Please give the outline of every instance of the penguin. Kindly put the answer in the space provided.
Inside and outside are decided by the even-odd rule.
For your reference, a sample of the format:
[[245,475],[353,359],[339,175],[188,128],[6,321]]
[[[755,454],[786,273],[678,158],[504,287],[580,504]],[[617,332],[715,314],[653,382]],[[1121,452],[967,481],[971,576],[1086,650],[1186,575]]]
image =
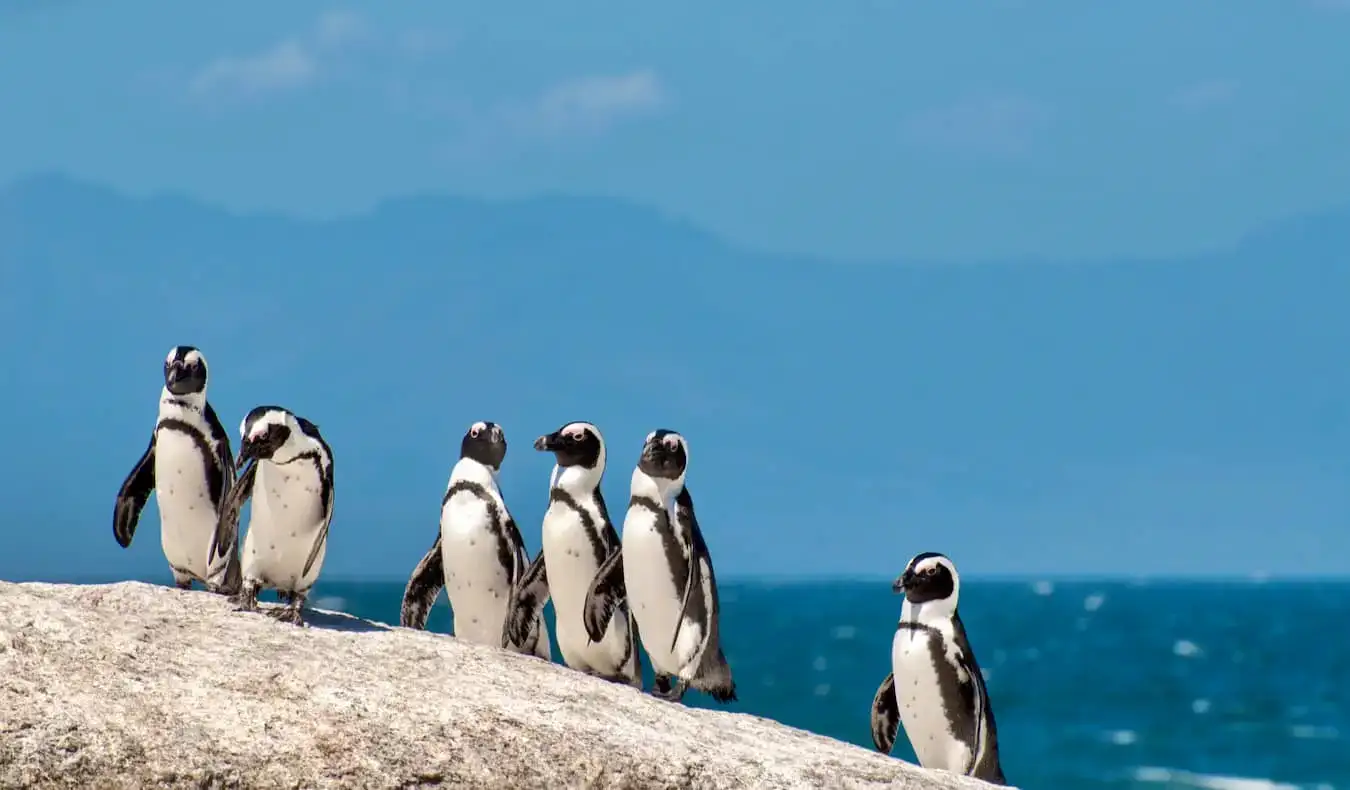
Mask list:
[[871,726],[874,745],[882,754],[891,752],[900,722],[903,726],[921,766],[966,775],[999,785],[1007,785],[1001,766],[994,714],[983,677],[957,611],[960,581],[952,560],[939,553],[926,552],[916,555],[892,585],[893,593],[904,593],[905,599],[892,646],[892,671],[878,688],[872,706]]
[[474,422],[461,439],[460,458],[453,468],[441,504],[440,528],[436,540],[414,570],[405,589],[400,618],[401,626],[424,630],[431,607],[442,588],[448,586],[447,594],[453,614],[453,634],[459,638],[552,660],[547,628],[541,611],[530,626],[525,643],[518,645],[504,642],[506,612],[514,587],[530,564],[522,536],[503,499],[497,480],[508,447],[502,428],[493,422]]
[[301,611],[323,565],[334,503],[334,462],[331,449],[314,423],[278,406],[257,406],[240,422],[241,446],[236,465],[241,470],[211,544],[212,555],[237,540],[239,513],[245,502],[252,498],[250,523],[244,541],[241,563],[242,585],[234,600],[240,611],[257,611],[257,595],[263,587],[275,589],[286,606],[268,612],[280,621],[303,626]]
[[542,548],[518,584],[506,619],[507,639],[515,644],[523,642],[536,615],[551,597],[555,612],[555,634],[564,661],[568,667],[615,682],[641,688],[637,627],[630,618],[620,589],[608,628],[597,641],[590,638],[583,621],[586,596],[597,571],[620,549],[620,541],[609,516],[600,488],[606,462],[604,439],[596,426],[586,422],[571,422],[554,432],[537,438],[534,449],[555,454],[556,464],[551,474],[549,502],[542,524]]
[[719,598],[710,554],[700,529],[687,483],[688,443],[681,434],[663,429],[648,434],[631,480],[631,497],[623,526],[622,547],[598,571],[588,593],[584,616],[587,630],[593,637],[602,633],[617,602],[626,591],[631,616],[638,622],[643,646],[651,662],[655,677],[653,695],[672,701],[681,701],[689,685],[706,692],[719,703],[737,700],[733,674],[719,642]]
[[169,351],[163,367],[164,382],[156,423],[147,447],[122,484],[115,501],[113,532],[118,545],[129,548],[141,513],[152,491],[157,492],[162,549],[178,589],[190,589],[195,581],[217,594],[234,595],[240,588],[240,566],[236,543],[226,543],[221,554],[208,557],[212,536],[234,480],[235,471],[228,434],[207,399],[208,370],[205,356],[196,347],[180,345]]

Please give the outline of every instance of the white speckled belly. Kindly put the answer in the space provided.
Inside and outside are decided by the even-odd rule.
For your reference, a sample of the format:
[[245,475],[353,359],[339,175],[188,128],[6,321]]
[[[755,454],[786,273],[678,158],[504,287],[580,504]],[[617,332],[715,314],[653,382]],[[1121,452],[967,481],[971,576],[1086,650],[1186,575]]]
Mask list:
[[937,674],[932,662],[929,644],[934,637],[926,631],[897,629],[893,642],[892,657],[896,696],[901,720],[905,732],[922,767],[947,770],[963,774],[971,761],[969,749],[952,735],[948,726]]
[[554,502],[546,512],[542,529],[542,541],[550,590],[555,612],[555,628],[559,648],[567,665],[577,669],[588,669],[611,675],[620,672],[629,637],[627,618],[622,612],[616,613],[600,644],[591,644],[582,619],[586,595],[598,569],[588,535],[577,514],[568,506]]
[[639,635],[654,669],[663,674],[691,677],[697,666],[691,662],[701,641],[702,627],[687,620],[680,629],[679,642],[671,650],[684,590],[677,588],[668,567],[663,537],[658,528],[656,516],[644,508],[634,508],[626,518],[623,532],[625,584],[632,613],[638,624]]
[[[157,432],[154,462],[156,500],[161,518],[161,544],[166,558],[171,566],[187,571],[200,580],[208,579],[207,557],[217,520],[217,513],[210,499],[205,467],[194,438],[176,430],[162,429]],[[227,560],[222,558],[217,561],[217,569]]]
[[251,513],[242,556],[242,568],[245,578],[260,581],[266,586],[284,590],[308,590],[320,574],[327,548],[321,548],[309,573],[302,579],[300,575],[322,523],[323,511],[320,500],[321,484],[316,468],[304,460],[286,465],[278,465],[265,461],[259,463],[251,503]]
[[456,638],[501,647],[503,626],[510,592],[510,568],[502,566],[499,550],[499,540],[490,521],[485,503],[472,493],[462,492],[455,495],[443,506],[441,523],[442,553],[446,589],[454,617],[454,633]]

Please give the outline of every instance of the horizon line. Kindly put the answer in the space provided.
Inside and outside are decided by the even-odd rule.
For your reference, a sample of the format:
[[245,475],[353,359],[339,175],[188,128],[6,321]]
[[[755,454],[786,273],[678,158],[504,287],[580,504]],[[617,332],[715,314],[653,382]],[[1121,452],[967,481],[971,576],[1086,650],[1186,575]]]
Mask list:
[[[1167,573],[1145,574],[1104,573],[1096,574],[1072,573],[1055,573],[1037,574],[1023,573],[963,574],[963,581],[987,584],[1084,584],[1097,583],[1120,584],[1183,583],[1195,584],[1334,583],[1350,583],[1350,572],[1334,573],[1254,573]],[[892,584],[894,575],[876,574],[799,574],[767,573],[763,574],[729,574],[718,580],[724,584],[767,584],[797,586],[832,584]],[[169,585],[168,576],[162,579],[137,576],[117,578],[93,574],[73,574],[62,578],[40,578],[24,575],[13,578],[0,577],[0,581],[12,583],[33,583],[95,585],[135,582]],[[330,584],[407,584],[407,578],[393,575],[357,575],[345,574],[325,579],[315,585]]]
[[1316,211],[1288,214],[1249,227],[1227,243],[1208,246],[1188,254],[1073,257],[1054,256],[1040,257],[920,258],[901,253],[879,256],[825,255],[819,253],[779,250],[741,242],[690,216],[641,200],[612,194],[550,190],[521,195],[492,197],[434,188],[405,191],[370,200],[364,208],[343,212],[318,215],[273,207],[233,207],[223,200],[196,194],[182,186],[132,190],[95,177],[66,170],[47,168],[27,171],[0,182],[0,193],[11,192],[28,181],[63,180],[87,189],[103,190],[129,201],[178,200],[237,219],[268,219],[315,225],[335,224],[373,217],[389,204],[419,200],[454,200],[497,207],[563,200],[607,202],[645,212],[654,218],[700,236],[734,253],[809,265],[880,266],[954,266],[1152,264],[1195,261],[1216,255],[1230,254],[1278,228],[1312,218],[1340,217],[1346,211],[1340,206]]

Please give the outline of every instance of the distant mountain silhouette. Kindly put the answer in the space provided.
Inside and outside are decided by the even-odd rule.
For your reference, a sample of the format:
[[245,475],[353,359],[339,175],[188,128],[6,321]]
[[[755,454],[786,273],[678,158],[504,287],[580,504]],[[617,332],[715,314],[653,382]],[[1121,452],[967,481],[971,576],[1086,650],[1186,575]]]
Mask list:
[[[0,192],[0,326],[5,332],[4,488],[22,517],[45,519],[75,538],[30,537],[37,563],[71,554],[86,566],[128,562],[107,533],[113,493],[149,434],[163,355],[174,343],[198,344],[211,362],[211,397],[232,431],[247,408],[268,401],[290,406],[323,426],[338,456],[338,524],[361,550],[334,548],[334,568],[404,574],[434,536],[438,497],[465,427],[478,418],[504,423],[510,445],[504,476],[533,552],[549,462],[529,447],[534,437],[573,418],[599,422],[609,441],[611,510],[621,519],[632,464],[645,434],[658,426],[682,430],[692,442],[691,488],[713,520],[710,539],[733,570],[892,569],[909,545],[876,556],[876,545],[945,501],[985,514],[977,502],[1052,497],[1064,470],[1159,457],[1344,464],[1349,435],[1350,214],[1310,217],[1260,230],[1235,249],[1190,260],[1082,264],[1017,263],[853,265],[781,259],[736,248],[686,223],[616,200],[554,197],[504,203],[429,196],[388,201],[366,215],[326,222],[231,213],[181,197],[132,198],[62,176],[20,180]],[[150,515],[132,550],[137,566],[158,570],[157,517]],[[970,526],[983,541],[1012,526]],[[1025,564],[1036,549],[1029,545],[1006,561]]]

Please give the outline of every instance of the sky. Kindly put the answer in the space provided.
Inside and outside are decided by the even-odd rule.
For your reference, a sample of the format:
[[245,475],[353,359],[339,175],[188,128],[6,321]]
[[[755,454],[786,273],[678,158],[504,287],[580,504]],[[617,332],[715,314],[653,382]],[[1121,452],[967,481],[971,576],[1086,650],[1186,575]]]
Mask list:
[[357,7],[304,2],[172,5],[141,0],[118,2],[0,0],[0,101],[6,109],[0,183],[34,170],[65,170],[137,193],[176,189],[242,210],[271,208],[312,217],[365,210],[383,198],[422,191],[497,197],[555,193],[618,196],[668,211],[752,248],[841,259],[1073,259],[1165,257],[1230,246],[1253,227],[1350,202],[1350,106],[1343,99],[1343,75],[1350,72],[1350,5],[1338,0],[1236,3],[1204,0],[1085,4],[1068,0],[814,3],[790,0],[766,8],[696,2],[627,8],[585,0],[561,6],[416,2]]
[[[26,452],[0,459],[17,521],[52,526],[19,534],[0,563],[3,578],[163,573],[151,509],[129,554],[107,536],[112,494],[144,443],[163,354],[180,342],[201,346],[212,363],[211,397],[229,430],[252,405],[281,402],[321,424],[341,459],[332,574],[393,579],[410,571],[434,533],[434,505],[465,427],[480,418],[505,424],[511,446],[502,486],[533,551],[549,464],[528,445],[569,418],[599,422],[615,450],[605,489],[612,513],[621,512],[633,443],[658,426],[690,436],[708,537],[725,575],[894,575],[917,550],[949,550],[975,575],[1345,575],[1350,572],[1350,378],[1336,361],[1349,344],[1350,111],[1337,77],[1350,72],[1350,4],[1335,2],[1078,4],[1055,2],[777,4],[773,15],[699,3],[623,11],[583,1],[566,9],[410,3],[375,8],[309,3],[177,6],[0,0],[0,331],[26,340],[0,350],[2,368],[21,372],[0,396],[0,433]],[[72,347],[98,394],[60,383]],[[101,482],[74,490],[56,468]]]

